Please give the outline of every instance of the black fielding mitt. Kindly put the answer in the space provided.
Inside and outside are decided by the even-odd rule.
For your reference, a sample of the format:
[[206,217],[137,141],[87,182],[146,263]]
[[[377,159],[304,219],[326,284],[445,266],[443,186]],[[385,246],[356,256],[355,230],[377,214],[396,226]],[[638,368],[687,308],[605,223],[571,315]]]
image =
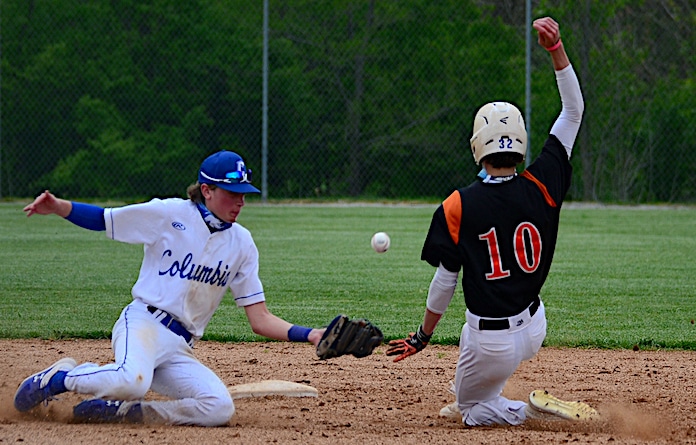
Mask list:
[[337,357],[348,354],[351,354],[358,358],[365,357],[373,353],[374,349],[383,342],[383,334],[379,328],[367,320],[363,319],[351,319],[345,315],[339,315],[332,320],[327,328],[316,349],[317,356],[321,359],[327,359]]

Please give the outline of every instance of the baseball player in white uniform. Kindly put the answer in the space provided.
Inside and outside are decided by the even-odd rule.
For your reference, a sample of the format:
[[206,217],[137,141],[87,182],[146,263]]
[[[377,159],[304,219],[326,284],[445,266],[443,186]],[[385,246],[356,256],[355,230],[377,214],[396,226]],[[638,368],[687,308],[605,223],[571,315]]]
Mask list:
[[[73,412],[76,421],[102,423],[160,423],[186,425],[215,426],[227,424],[236,409],[227,387],[214,372],[196,359],[192,347],[200,339],[228,288],[237,305],[244,308],[252,329],[256,334],[279,340],[319,343],[324,330],[294,325],[270,313],[266,306],[264,290],[258,275],[258,251],[250,232],[236,221],[245,201],[245,193],[260,193],[251,183],[251,173],[240,156],[231,151],[220,151],[205,159],[199,171],[198,181],[188,188],[189,199],[154,199],[148,202],[115,208],[106,208],[59,199],[47,190],[24,209],[28,216],[56,214],[83,228],[104,231],[109,238],[123,242],[144,245],[144,256],[138,279],[132,289],[133,301],[124,308],[113,328],[112,343],[115,362],[102,366],[92,363],[77,364],[73,358],[65,358],[24,380],[16,392],[14,403],[17,411],[27,411],[63,392],[70,391],[95,396],[75,406]],[[165,401],[143,401],[145,394],[150,389],[169,398]]]

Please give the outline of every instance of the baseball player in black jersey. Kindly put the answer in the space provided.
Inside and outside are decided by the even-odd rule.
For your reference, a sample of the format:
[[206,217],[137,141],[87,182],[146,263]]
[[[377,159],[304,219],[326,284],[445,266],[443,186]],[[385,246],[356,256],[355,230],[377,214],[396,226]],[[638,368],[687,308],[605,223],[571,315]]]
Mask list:
[[527,149],[527,135],[522,115],[514,105],[506,102],[492,102],[481,107],[475,117],[470,145],[475,162],[483,167],[475,183],[452,192],[435,211],[422,251],[422,259],[437,268],[429,289],[423,323],[407,339],[391,341],[387,353],[399,361],[422,350],[429,342],[438,322],[450,303],[461,271],[463,292],[467,309],[460,339],[460,352],[452,389],[457,401],[441,409],[440,416],[461,418],[465,425],[519,425],[529,418],[588,419],[597,417],[596,411],[582,402],[565,402],[542,391],[532,391],[529,402],[510,400],[501,395],[506,383],[522,361],[531,359],[540,349],[546,334],[546,316],[540,292],[550,269],[556,244],[561,206],[569,188],[572,170],[569,159],[581,122],[584,106],[581,90],[576,75],[564,49],[558,24],[549,17],[535,20],[533,26],[538,34],[538,43],[550,53],[562,102],[562,110],[554,124],[538,158],[521,174],[517,174],[516,166],[523,162]]

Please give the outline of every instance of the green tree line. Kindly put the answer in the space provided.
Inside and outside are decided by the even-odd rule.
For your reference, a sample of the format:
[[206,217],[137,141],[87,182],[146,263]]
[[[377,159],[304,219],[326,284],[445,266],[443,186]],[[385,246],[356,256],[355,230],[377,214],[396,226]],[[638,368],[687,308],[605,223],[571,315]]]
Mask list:
[[[29,197],[48,187],[66,197],[133,198],[182,194],[205,156],[222,148],[240,152],[254,172],[254,183],[261,184],[263,92],[263,3],[238,0],[122,0],[4,0],[0,6],[2,24],[0,196]],[[469,0],[427,1],[269,0],[267,193],[270,198],[308,198],[319,197],[438,198],[472,181],[476,171],[469,148],[471,120],[479,106],[493,100],[508,100],[525,109],[525,44],[527,36],[524,2]],[[560,23],[566,48],[580,78],[586,102],[585,117],[574,155],[574,180],[570,199],[624,202],[688,202],[696,200],[695,118],[696,14],[687,0],[533,1],[533,17],[551,15]],[[535,42],[532,46],[531,155],[535,157],[561,107],[548,56]]]

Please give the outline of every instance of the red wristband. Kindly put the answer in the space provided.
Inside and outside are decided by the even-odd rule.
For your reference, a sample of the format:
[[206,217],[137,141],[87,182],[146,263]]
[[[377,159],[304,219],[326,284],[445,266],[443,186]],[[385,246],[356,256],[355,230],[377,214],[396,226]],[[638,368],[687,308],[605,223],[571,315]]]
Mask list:
[[560,47],[562,43],[561,39],[559,37],[559,40],[553,45],[549,47],[546,47],[545,49],[550,52],[554,51]]

